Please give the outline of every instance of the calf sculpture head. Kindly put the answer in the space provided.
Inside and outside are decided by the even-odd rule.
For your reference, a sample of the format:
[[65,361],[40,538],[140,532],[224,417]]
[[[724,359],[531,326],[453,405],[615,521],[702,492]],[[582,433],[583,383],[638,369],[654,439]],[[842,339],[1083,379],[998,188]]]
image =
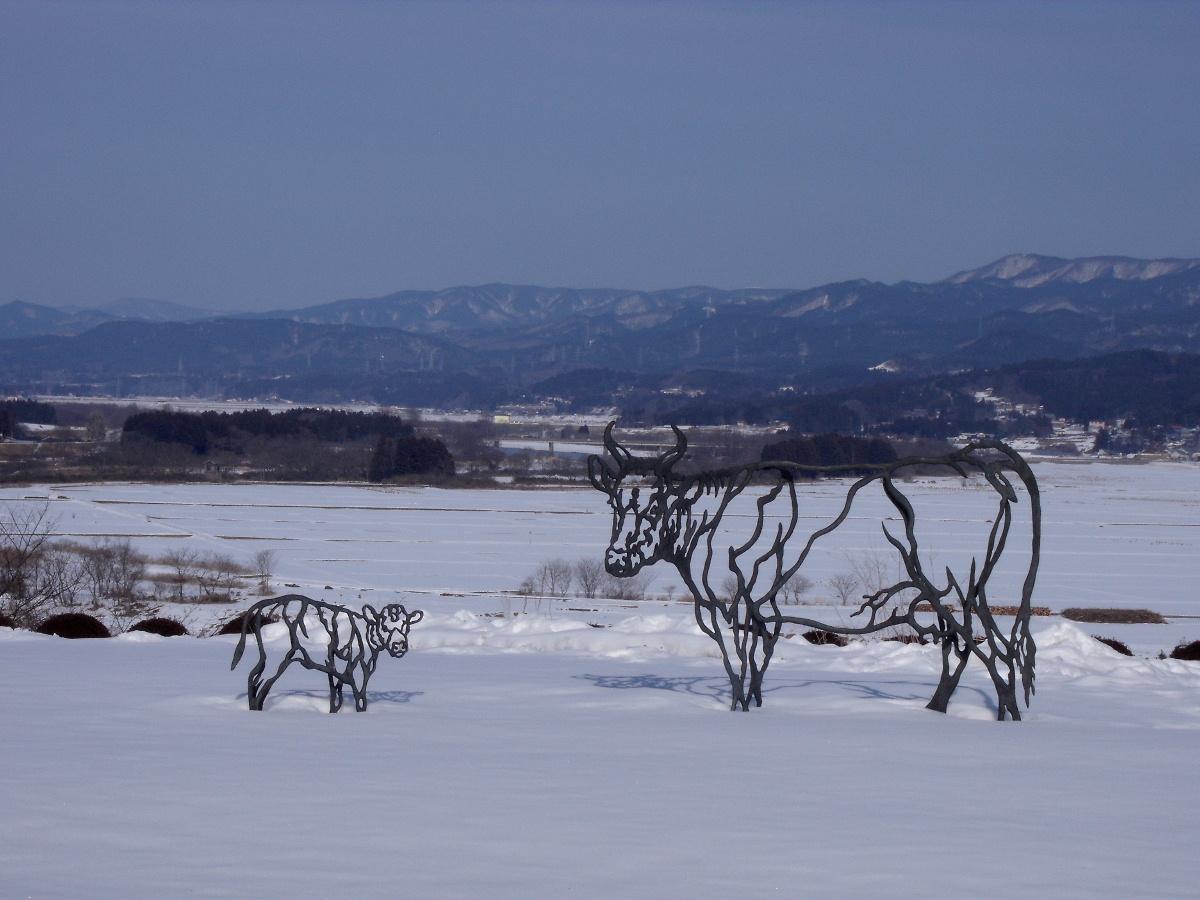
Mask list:
[[606,494],[613,513],[612,533],[605,559],[606,572],[617,577],[630,577],[644,567],[661,559],[670,545],[662,531],[668,520],[673,488],[672,468],[686,452],[687,442],[682,432],[672,424],[676,440],[675,447],[657,457],[635,457],[612,437],[614,423],[610,422],[604,432],[604,445],[615,464],[615,469],[597,454],[588,458],[589,478],[593,487]]
[[385,650],[393,657],[400,658],[408,651],[408,635],[410,626],[419,622],[423,617],[423,611],[417,610],[410,613],[401,604],[389,604],[383,608],[382,612],[377,612],[369,605],[363,606],[363,616],[367,620],[368,640],[372,647]]

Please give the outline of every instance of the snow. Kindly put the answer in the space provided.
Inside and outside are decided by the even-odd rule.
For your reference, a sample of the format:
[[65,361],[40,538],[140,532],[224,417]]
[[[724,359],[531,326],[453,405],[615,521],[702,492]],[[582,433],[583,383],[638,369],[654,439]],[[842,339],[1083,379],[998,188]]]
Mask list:
[[[1200,619],[1176,619],[1170,626],[1081,626],[1052,617],[1033,620],[1038,648],[1038,691],[1023,723],[996,723],[986,673],[973,664],[945,717],[923,709],[938,678],[937,650],[878,641],[816,648],[795,635],[780,641],[760,711],[728,712],[727,685],[712,643],[697,632],[688,605],[673,601],[542,600],[504,595],[542,559],[599,554],[610,528],[602,497],[584,489],[465,491],[302,485],[58,485],[0,490],[0,504],[49,502],[61,533],[126,534],[147,551],[186,547],[249,558],[260,548],[279,550],[276,581],[327,599],[424,607],[406,658],[379,660],[368,712],[328,716],[323,676],[292,667],[259,714],[245,709],[246,660],[229,672],[235,638],[163,638],[142,634],[92,641],[68,641],[0,628],[0,797],[0,896],[127,898],[177,896],[414,898],[880,896],[1194,897],[1195,785],[1200,774],[1200,664],[1153,658],[1181,637],[1200,637]],[[1200,615],[1193,587],[1200,532],[1200,468],[1182,464],[1037,464],[1044,496],[1045,552],[1034,603],[1051,606],[1138,605],[1177,615]],[[976,492],[956,481],[917,481],[905,486],[948,560],[976,529]],[[814,580],[844,564],[843,550],[880,540],[878,511],[869,506],[849,522],[849,543],[814,558]],[[1088,635],[1139,636],[1133,658],[1119,656]],[[837,493],[825,483],[808,498],[815,517]],[[812,609],[833,618],[847,613],[812,597]]]
[[227,671],[233,638],[133,638],[73,642],[0,630],[0,699],[9,725],[0,755],[0,783],[7,805],[0,823],[0,892],[7,896],[74,897],[250,896],[265,897],[641,897],[994,895],[997,884],[1018,895],[1073,897],[1190,896],[1193,889],[1195,746],[1200,720],[1200,664],[1119,659],[1067,623],[1040,630],[1039,696],[1024,723],[994,723],[981,671],[970,672],[947,717],[921,709],[936,680],[933,649],[877,644],[835,648],[783,641],[761,711],[727,712],[724,679],[702,641],[687,653],[682,615],[599,630],[538,622],[506,623],[494,631],[529,641],[523,649],[450,640],[480,630],[459,614],[413,628],[413,651],[402,660],[381,660],[367,714],[325,714],[324,686],[315,674],[290,669],[263,714],[244,708],[244,672]]

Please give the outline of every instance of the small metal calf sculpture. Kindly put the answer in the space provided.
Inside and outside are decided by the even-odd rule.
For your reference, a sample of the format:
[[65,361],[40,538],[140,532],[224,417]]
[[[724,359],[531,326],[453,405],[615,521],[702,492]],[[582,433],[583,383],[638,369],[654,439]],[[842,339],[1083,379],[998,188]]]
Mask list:
[[[354,697],[355,709],[360,712],[367,709],[367,684],[375,669],[380,652],[385,649],[393,657],[400,658],[407,652],[409,627],[423,619],[423,610],[408,612],[403,605],[391,604],[378,613],[368,604],[360,612],[299,595],[288,595],[255,603],[243,617],[242,632],[231,663],[231,670],[237,666],[243,654],[248,634],[253,633],[258,646],[259,658],[247,677],[249,710],[261,710],[269,692],[291,663],[297,662],[305,668],[327,673],[331,714],[338,712],[342,706],[344,687],[349,686]],[[290,640],[272,675],[264,680],[270,654],[261,629],[277,620],[287,628]],[[301,638],[312,640],[315,646],[323,639],[328,640],[319,658],[314,658]]]
[[[787,462],[766,462],[685,476],[672,471],[688,447],[683,433],[673,425],[677,446],[657,457],[637,458],[614,440],[610,422],[603,439],[614,465],[593,454],[587,462],[591,484],[608,496],[613,515],[612,533],[605,568],[614,577],[628,577],[661,559],[673,565],[692,594],[697,625],[718,644],[731,685],[733,710],[762,705],[762,682],[783,625],[798,625],[858,636],[903,624],[940,645],[943,672],[928,708],[944,712],[971,656],[985,665],[995,687],[999,720],[1021,718],[1017,697],[1018,676],[1027,706],[1033,690],[1035,646],[1030,632],[1031,596],[1038,566],[1040,543],[1040,503],[1038,485],[1028,464],[1010,447],[998,441],[978,441],[945,456],[904,459],[877,465],[817,467]],[[779,592],[800,569],[817,541],[847,520],[856,495],[876,483],[899,515],[904,532],[896,536],[881,522],[884,538],[896,552],[905,574],[898,582],[866,596],[855,616],[868,612],[865,623],[857,627],[829,624],[781,611]],[[981,557],[973,559],[965,577],[947,570],[941,586],[924,569],[918,554],[914,509],[894,479],[917,466],[949,469],[963,477],[980,473],[996,494],[998,505]],[[987,603],[988,582],[1004,550],[1018,497],[1011,475],[1025,487],[1033,541],[1014,625],[1007,635],[1000,630]],[[796,479],[864,473],[849,488],[840,514],[805,538],[801,533]],[[763,488],[747,533],[732,539],[719,530],[730,504],[751,485]],[[917,616],[919,606],[934,611],[936,623],[924,625]]]

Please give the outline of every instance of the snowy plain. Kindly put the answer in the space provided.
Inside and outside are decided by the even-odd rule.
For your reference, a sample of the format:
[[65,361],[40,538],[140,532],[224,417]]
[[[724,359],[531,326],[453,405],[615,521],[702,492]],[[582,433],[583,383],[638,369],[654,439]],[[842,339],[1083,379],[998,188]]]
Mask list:
[[[0,491],[0,503],[49,503],[60,533],[79,539],[125,534],[150,553],[180,546],[249,558],[260,548],[279,552],[275,587],[348,602],[401,602],[428,610],[404,660],[380,659],[368,713],[328,716],[322,678],[290,669],[261,714],[245,710],[245,670],[228,671],[234,639],[125,636],[106,641],[69,641],[0,629],[0,897],[633,897],[896,896],[1195,897],[1200,720],[1200,664],[1156,659],[1156,651],[1200,634],[1194,575],[1200,560],[1200,469],[1191,465],[1038,464],[1046,520],[1043,563],[1033,602],[1048,606],[1146,606],[1177,618],[1163,626],[1080,626],[1055,618],[1037,618],[1038,691],[1023,723],[996,723],[986,677],[973,666],[945,717],[923,710],[938,673],[934,650],[874,641],[839,649],[785,639],[767,678],[765,706],[749,713],[730,713],[720,663],[680,602],[548,601],[514,617],[525,601],[507,594],[545,558],[599,555],[610,526],[602,497],[587,489],[464,491],[297,485],[58,485]],[[948,556],[968,529],[970,491],[946,479],[907,487],[931,526],[929,543]],[[813,558],[813,609],[835,618],[849,611],[824,604],[820,582],[847,564],[847,554],[879,544],[879,513],[864,507],[845,540]],[[1115,633],[1139,654],[1122,658],[1087,636]],[[837,484],[814,485],[813,516],[837,498]],[[663,594],[670,582],[662,572],[650,589]]]

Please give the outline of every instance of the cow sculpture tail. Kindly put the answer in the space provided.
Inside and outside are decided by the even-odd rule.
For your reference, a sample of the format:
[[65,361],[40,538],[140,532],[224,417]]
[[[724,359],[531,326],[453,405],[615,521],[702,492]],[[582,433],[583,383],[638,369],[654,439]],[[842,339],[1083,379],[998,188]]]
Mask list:
[[251,629],[251,622],[253,621],[253,630],[258,631],[262,624],[261,619],[263,609],[268,605],[279,602],[274,600],[260,601],[246,611],[242,617],[240,637],[231,662],[231,671],[236,668],[244,652],[248,634]]
[[245,650],[247,635],[247,622],[248,616],[243,617],[241,634],[232,659],[230,670],[235,670]]

